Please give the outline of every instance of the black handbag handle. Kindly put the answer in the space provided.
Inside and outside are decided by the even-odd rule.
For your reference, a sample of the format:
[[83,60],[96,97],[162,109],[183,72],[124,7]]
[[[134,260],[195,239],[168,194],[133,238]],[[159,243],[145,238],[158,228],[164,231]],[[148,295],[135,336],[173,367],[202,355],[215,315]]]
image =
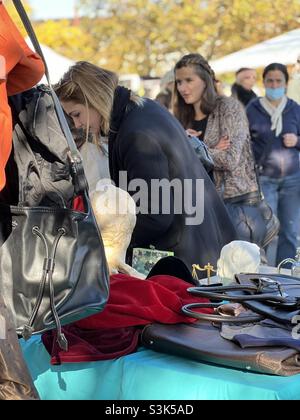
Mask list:
[[188,292],[192,294],[214,300],[225,300],[233,302],[241,302],[253,300],[266,302],[271,303],[286,303],[287,301],[285,297],[266,293],[239,295],[228,294],[225,292],[236,291],[245,292],[257,291],[257,287],[249,285],[250,286],[240,285],[234,285],[232,286],[223,286],[211,287],[208,292],[208,288],[204,286],[200,287],[192,287],[187,289]]
[[[184,314],[199,320],[221,323],[229,322],[231,323],[238,324],[258,322],[265,318],[264,316],[257,314],[234,316],[227,316],[215,314],[205,314],[194,311],[195,308],[201,309],[208,308],[217,308],[222,305],[225,301],[242,303],[243,302],[252,300],[267,302],[270,304],[282,304],[286,303],[286,297],[270,294],[257,293],[258,287],[254,285],[230,285],[228,286],[212,286],[208,288],[207,286],[191,287],[186,290],[193,295],[194,295],[209,299],[215,302],[218,301],[218,303],[193,303],[184,305],[181,309]],[[254,294],[237,295],[227,294],[227,292],[254,292]]]
[[49,91],[53,99],[55,110],[60,124],[70,150],[69,158],[71,167],[71,173],[76,194],[81,194],[88,190],[88,183],[85,176],[82,159],[72,135],[59,100],[51,84],[47,64],[38,40],[35,33],[28,16],[22,4],[21,0],[13,0],[14,5],[19,15],[31,41],[36,51],[40,56],[45,66],[45,73],[49,87]]
[[266,317],[256,314],[237,316],[227,316],[215,314],[205,314],[197,312],[191,309],[198,308],[198,309],[211,308],[217,308],[224,303],[192,303],[184,305],[181,309],[183,313],[189,317],[195,318],[199,320],[214,322],[219,323],[223,323],[228,322],[238,324],[258,322]]

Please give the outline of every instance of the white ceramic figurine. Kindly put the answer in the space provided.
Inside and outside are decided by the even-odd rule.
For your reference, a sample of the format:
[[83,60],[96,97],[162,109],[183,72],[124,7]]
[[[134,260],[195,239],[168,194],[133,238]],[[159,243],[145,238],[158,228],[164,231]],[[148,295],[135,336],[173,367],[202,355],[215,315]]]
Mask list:
[[261,261],[260,252],[260,248],[256,244],[245,241],[236,240],[231,242],[223,247],[221,251],[220,257],[217,263],[217,275],[222,278],[224,284],[234,281],[234,275],[241,273],[257,273],[259,270],[259,266]]
[[134,201],[130,195],[125,191],[113,185],[103,181],[99,181],[96,186],[96,190],[91,196],[91,202],[104,244],[105,252],[109,268],[111,274],[120,272],[143,279],[146,277],[125,263],[126,252],[131,240],[132,233],[136,223],[136,206]]

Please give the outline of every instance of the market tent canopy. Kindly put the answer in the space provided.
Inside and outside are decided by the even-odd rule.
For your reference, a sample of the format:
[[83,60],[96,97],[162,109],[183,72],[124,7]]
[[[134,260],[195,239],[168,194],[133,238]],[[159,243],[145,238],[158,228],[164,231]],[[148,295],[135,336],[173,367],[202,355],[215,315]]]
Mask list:
[[232,53],[221,58],[210,62],[210,64],[217,75],[218,74],[235,71],[242,67],[258,68],[263,67],[273,62],[277,62],[288,65],[289,64],[296,64],[297,57],[300,53],[300,29],[296,29],[265,41],[248,48]]
[[[70,59],[63,56],[59,54],[49,47],[45,45],[41,44],[40,45],[46,61],[50,76],[51,83],[57,83],[63,75],[75,62]],[[26,39],[27,44],[33,49],[32,44],[28,37]],[[46,84],[46,79],[44,76],[41,82]]]

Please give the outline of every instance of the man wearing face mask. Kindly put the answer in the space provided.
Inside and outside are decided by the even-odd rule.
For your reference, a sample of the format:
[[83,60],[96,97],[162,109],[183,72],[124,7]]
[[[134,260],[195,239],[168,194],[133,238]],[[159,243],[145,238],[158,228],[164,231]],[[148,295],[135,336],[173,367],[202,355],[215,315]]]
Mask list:
[[294,101],[286,96],[287,86],[289,78],[286,66],[278,63],[272,63],[263,70],[263,82],[265,89],[265,96],[251,102],[246,109],[249,121],[251,135],[256,162],[259,170],[261,186],[266,199],[278,217],[281,225],[279,234],[276,260],[276,264],[289,257],[296,256],[297,237],[300,227],[300,167],[299,162],[300,140],[300,106]]

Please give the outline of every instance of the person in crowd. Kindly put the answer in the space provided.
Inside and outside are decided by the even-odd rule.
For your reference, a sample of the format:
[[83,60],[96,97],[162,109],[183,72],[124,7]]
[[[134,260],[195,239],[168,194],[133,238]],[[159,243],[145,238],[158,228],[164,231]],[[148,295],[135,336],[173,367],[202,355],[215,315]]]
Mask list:
[[292,75],[290,80],[288,84],[287,92],[287,96],[295,101],[299,104],[300,104],[300,54],[299,54],[295,65],[293,69]]
[[279,63],[272,63],[263,70],[263,82],[265,89],[265,96],[256,99],[248,105],[247,111],[254,150],[255,158],[259,168],[261,185],[265,198],[277,215],[281,225],[279,235],[276,261],[278,265],[284,258],[294,257],[296,253],[297,237],[299,233],[300,181],[299,153],[300,149],[300,108],[298,104],[287,97],[286,93],[289,77],[286,66]]
[[242,104],[246,107],[250,101],[257,97],[256,93],[252,90],[256,82],[256,70],[249,68],[240,68],[235,75],[236,79],[234,83],[231,88],[232,96],[239,100]]
[[[134,247],[148,248],[153,245],[157,250],[172,251],[187,264],[190,269],[194,263],[205,264],[209,263],[216,264],[222,247],[237,236],[225,208],[206,172],[186,139],[186,133],[180,124],[169,112],[154,101],[139,97],[124,87],[118,86],[118,78],[115,73],[83,61],[72,66],[55,87],[56,92],[66,113],[73,119],[75,127],[81,127],[92,132],[97,136],[108,136],[108,147],[110,175],[116,186],[128,191],[135,200],[137,207],[137,220],[129,248],[127,260],[130,264],[131,252]],[[157,184],[168,184],[164,191]],[[195,202],[194,209],[189,207]]]
[[174,71],[170,70],[163,76],[160,82],[160,91],[156,97],[155,100],[170,111],[172,110],[172,98],[174,83]]
[[[29,49],[7,12],[2,1],[0,0],[0,191],[4,189],[6,181],[5,171],[5,167],[11,153],[12,141],[12,119],[10,109],[8,103],[8,95],[16,94],[30,88],[41,79],[44,73],[44,66],[39,56]],[[25,400],[38,399],[38,395],[35,389],[22,355],[16,334],[11,323],[11,318],[10,309],[6,307],[4,300],[5,296],[2,290],[1,279],[0,280],[0,400],[5,399],[20,399]]]
[[179,120],[189,135],[196,136],[206,144],[214,162],[213,176],[217,190],[226,204],[239,235],[239,239],[247,240],[261,245],[264,239],[265,231],[265,224],[261,216],[252,210],[252,215],[245,216],[245,205],[251,205],[259,201],[259,191],[254,166],[254,160],[251,148],[248,121],[243,107],[235,98],[222,96],[217,93],[215,76],[206,59],[199,54],[186,54],[175,64],[174,116]]

